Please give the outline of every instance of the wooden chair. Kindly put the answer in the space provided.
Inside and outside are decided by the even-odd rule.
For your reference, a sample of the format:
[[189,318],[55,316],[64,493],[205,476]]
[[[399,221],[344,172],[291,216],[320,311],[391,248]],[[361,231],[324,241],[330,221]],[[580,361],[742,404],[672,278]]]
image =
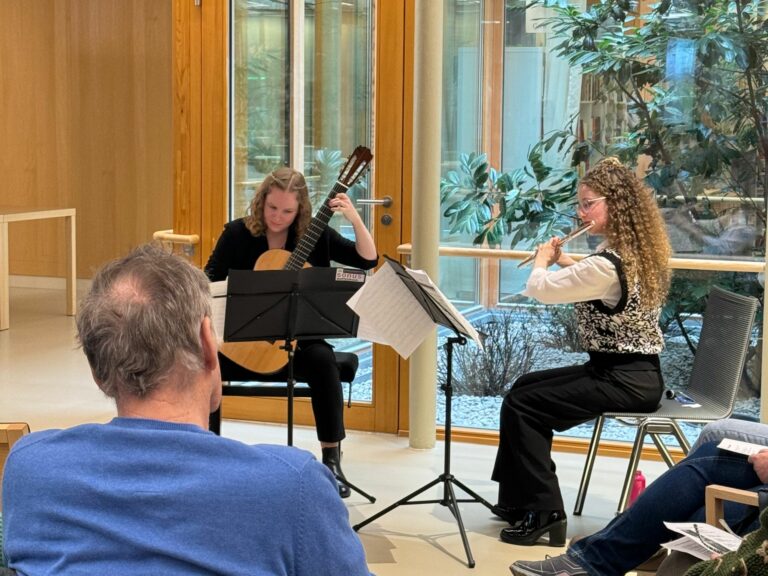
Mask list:
[[2,478],[4,470],[5,462],[12,446],[17,441],[24,435],[30,432],[28,424],[24,423],[0,423],[0,513],[2,510]]
[[0,423],[0,576],[8,576],[15,575],[16,572],[6,567],[4,562],[3,547],[2,505],[2,480],[5,463],[11,448],[22,436],[30,432],[28,424],[24,423]]
[[757,492],[740,489],[719,485],[710,485],[706,487],[705,498],[705,504],[706,522],[713,526],[721,528],[720,520],[724,518],[724,502],[730,501],[757,507],[759,504],[759,498]]

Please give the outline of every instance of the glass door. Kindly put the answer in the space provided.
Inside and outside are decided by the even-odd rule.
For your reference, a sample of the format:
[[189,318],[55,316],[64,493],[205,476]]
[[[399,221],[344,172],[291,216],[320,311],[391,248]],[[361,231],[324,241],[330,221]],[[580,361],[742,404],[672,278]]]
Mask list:
[[[379,252],[393,255],[401,240],[399,207],[402,190],[402,161],[393,172],[390,159],[378,157],[381,138],[391,138],[391,125],[374,134],[374,117],[379,95],[374,93],[378,40],[374,31],[382,38],[382,28],[375,25],[377,18],[393,18],[382,14],[372,0],[294,0],[290,2],[266,0],[230,0],[230,157],[229,220],[244,216],[258,185],[274,168],[285,165],[300,167],[306,175],[314,208],[321,206],[335,182],[348,154],[359,144],[374,150],[373,169],[347,192],[356,202],[364,222],[374,234]],[[369,343],[351,338],[332,341],[337,350],[355,352],[361,363],[351,390],[351,404],[346,419],[349,427],[393,432],[397,430],[397,360],[392,351],[376,351]],[[284,420],[285,412],[282,400],[227,398],[224,416],[262,420]],[[330,224],[346,237],[355,238],[352,229],[342,217],[333,217]],[[311,423],[311,408],[297,400],[296,422]],[[388,207],[365,204],[365,200],[386,195],[394,199]],[[386,9],[402,20],[405,2],[391,2]],[[386,176],[378,173],[386,165]]]

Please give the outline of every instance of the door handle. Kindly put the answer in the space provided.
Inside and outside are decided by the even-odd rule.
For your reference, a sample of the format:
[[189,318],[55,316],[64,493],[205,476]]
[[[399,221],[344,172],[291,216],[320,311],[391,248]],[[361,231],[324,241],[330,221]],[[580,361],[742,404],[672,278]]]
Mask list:
[[392,206],[393,200],[391,196],[387,195],[380,199],[359,199],[355,202],[358,204],[365,205],[379,205],[383,206],[387,208]]

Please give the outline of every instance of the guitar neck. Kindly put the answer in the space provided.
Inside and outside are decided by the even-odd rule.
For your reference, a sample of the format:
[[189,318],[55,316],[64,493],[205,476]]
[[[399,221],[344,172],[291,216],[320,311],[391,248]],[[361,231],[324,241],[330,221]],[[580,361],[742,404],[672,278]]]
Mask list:
[[303,234],[285,266],[285,270],[298,270],[303,267],[314,248],[320,236],[325,229],[333,214],[329,204],[332,199],[339,193],[347,192],[348,187],[337,181],[320,208],[312,219],[306,232]]

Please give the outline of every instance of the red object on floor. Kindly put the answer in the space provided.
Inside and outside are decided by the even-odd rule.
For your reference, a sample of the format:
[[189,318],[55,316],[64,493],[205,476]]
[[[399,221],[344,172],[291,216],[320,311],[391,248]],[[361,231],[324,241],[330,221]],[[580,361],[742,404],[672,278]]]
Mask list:
[[646,487],[646,479],[643,474],[639,469],[635,474],[633,481],[628,503],[628,506],[631,506],[634,502],[640,495]]

